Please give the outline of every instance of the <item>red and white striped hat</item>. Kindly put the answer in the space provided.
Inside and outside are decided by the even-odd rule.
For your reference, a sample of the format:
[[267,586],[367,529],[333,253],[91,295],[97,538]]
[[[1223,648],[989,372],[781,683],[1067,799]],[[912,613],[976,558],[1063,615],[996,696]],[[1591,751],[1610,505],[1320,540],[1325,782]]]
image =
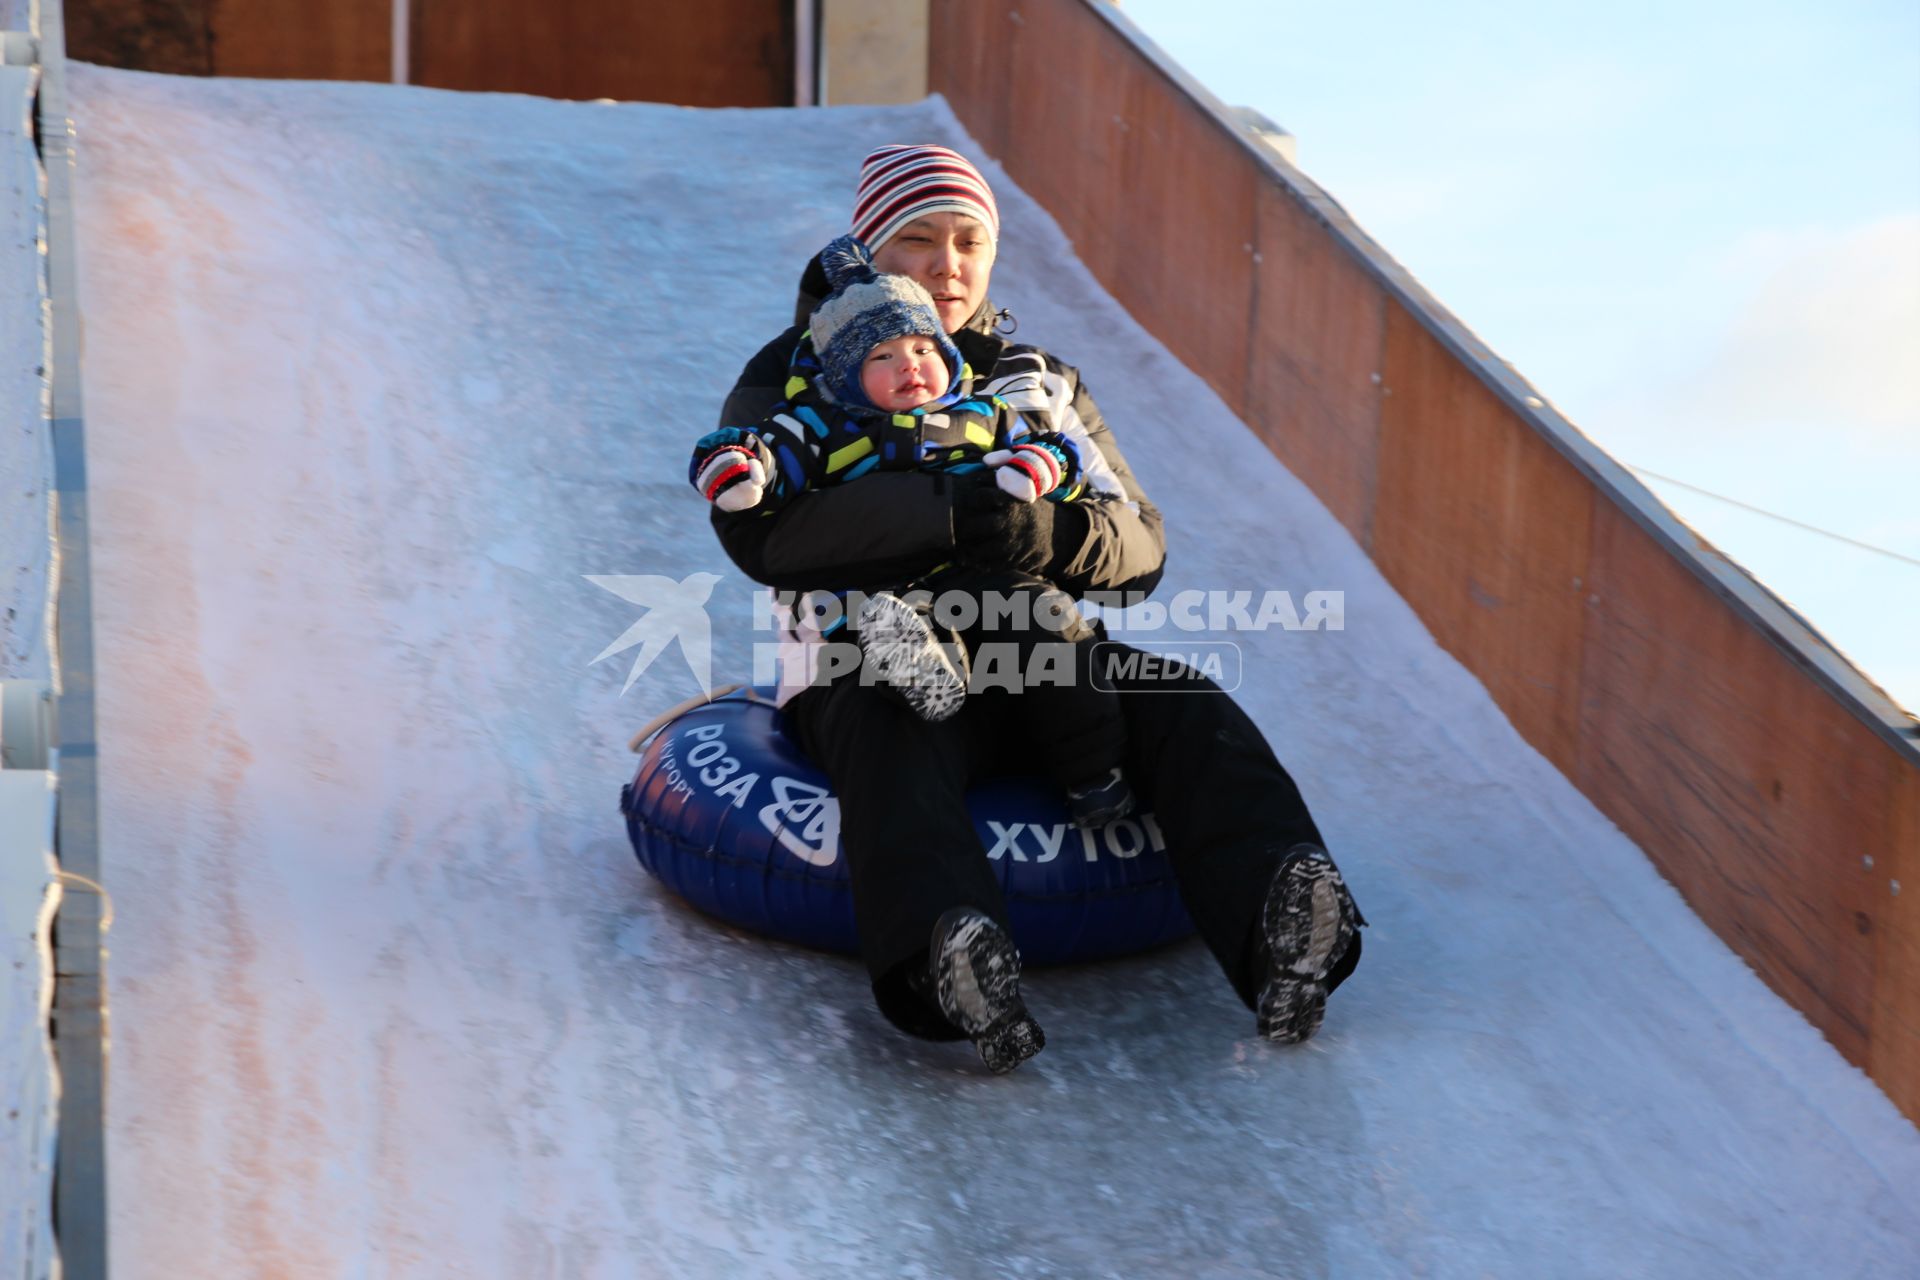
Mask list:
[[873,250],[881,247],[909,221],[930,212],[951,211],[975,217],[985,225],[991,238],[997,242],[999,227],[997,208],[989,186],[974,165],[955,151],[935,145],[893,144],[876,149],[863,162],[851,227],[852,233]]

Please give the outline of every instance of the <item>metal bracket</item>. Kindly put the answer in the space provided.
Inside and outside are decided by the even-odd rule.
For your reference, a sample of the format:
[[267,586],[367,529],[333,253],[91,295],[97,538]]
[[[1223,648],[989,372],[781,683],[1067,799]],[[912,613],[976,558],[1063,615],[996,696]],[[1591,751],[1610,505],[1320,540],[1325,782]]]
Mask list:
[[38,38],[30,32],[10,30],[0,34],[0,64],[20,66],[34,66],[40,63],[40,47]]
[[48,770],[53,733],[54,706],[51,686],[47,681],[24,679],[0,680],[0,769]]
[[1230,107],[1231,112],[1247,132],[1260,142],[1277,152],[1288,164],[1297,166],[1298,145],[1296,136],[1276,123],[1258,109],[1244,105]]

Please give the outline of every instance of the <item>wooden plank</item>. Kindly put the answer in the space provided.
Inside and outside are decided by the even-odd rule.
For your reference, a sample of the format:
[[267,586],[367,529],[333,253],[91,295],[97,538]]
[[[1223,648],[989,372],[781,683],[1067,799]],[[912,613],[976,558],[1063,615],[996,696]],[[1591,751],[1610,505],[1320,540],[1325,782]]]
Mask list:
[[101,65],[179,75],[208,75],[213,73],[213,46],[210,11],[216,0],[89,0],[85,3],[66,5],[68,57]]
[[[1912,769],[1616,507],[1596,507],[1587,603],[1588,628],[1579,761],[1573,776],[1589,797],[1636,841],[1708,924],[1855,1063],[1866,1066],[1873,1023],[1876,955],[1898,975],[1913,959],[1911,906],[1903,937],[1883,938],[1889,924],[1888,862],[1900,847],[1900,788],[1912,788]],[[1888,993],[1889,1017],[1898,1016],[1898,997]],[[1902,980],[1912,987],[1920,969],[1908,967]]]
[[792,0],[707,0],[697,5],[636,5],[623,0],[551,0],[536,12],[510,5],[476,5],[467,0],[411,0],[411,81],[449,89],[518,92],[558,98],[656,101],[708,107],[792,106],[794,39]]
[[[984,0],[976,5],[935,5],[931,84],[946,96],[995,160],[1060,222],[1080,258],[1123,306],[1155,332],[1172,353],[1209,382],[1237,412],[1245,410],[1257,177],[1197,105],[1167,92],[1157,72],[1139,63],[1126,41],[1082,5],[1054,0]],[[953,39],[978,41],[950,60]]]
[[[1079,0],[933,0],[930,80],[974,136],[1057,219],[1094,275],[1166,346],[1204,376],[1353,532],[1443,645],[1479,677],[1518,729],[1634,838],[1727,941],[1920,1121],[1920,774],[1903,748],[1835,682],[1818,645],[1770,639],[1771,600],[1755,615],[1744,579],[1716,590],[1626,510],[1613,463],[1562,426],[1477,343],[1309,183],[1276,171],[1203,91],[1124,28]],[[1235,262],[1238,235],[1259,252],[1259,262]],[[1317,214],[1298,209],[1299,191],[1321,202]]]
[[1012,121],[1011,94],[1013,80],[1011,48],[1019,39],[1018,30],[996,33],[995,23],[1005,24],[1007,5],[1000,0],[933,0],[929,15],[929,59],[928,77],[930,92],[941,94],[987,154],[997,158],[1006,157]]
[[1588,567],[1590,512],[1596,500],[1591,484],[1536,433],[1527,428],[1403,306],[1388,302],[1371,552],[1381,569],[1446,649],[1474,672],[1520,732],[1570,777],[1576,760],[1583,637],[1582,584]]
[[1296,476],[1308,484],[1363,547],[1370,546],[1379,439],[1380,389],[1384,359],[1386,295],[1289,193],[1269,184],[1258,191],[1253,340],[1248,373],[1247,422]]
[[[512,6],[449,0],[410,0],[410,80],[442,88],[530,93],[554,97],[665,101],[697,106],[785,106],[793,103],[793,7],[789,0],[712,0],[697,6],[637,6],[614,0],[554,0],[535,16]],[[98,0],[75,11],[73,56],[106,64],[179,74],[386,81],[392,76],[392,0],[332,0],[324,5],[282,0]]]
[[1874,980],[1870,1038],[1866,1069],[1907,1116],[1920,1124],[1920,775],[1909,769],[1898,773],[1892,812],[1893,843],[1885,856],[1876,860],[1877,878],[1869,877],[1870,895],[1880,903],[1880,909],[1869,916],[1874,948]]
[[1364,541],[1372,493],[1383,294],[1296,202],[1263,181],[1207,114],[1178,94],[1123,38],[1082,4],[1052,0],[981,0],[933,5],[931,78],[985,149],[1059,221],[1081,259],[1112,294],[1254,426]]
[[392,0],[328,0],[323,4],[297,3],[292,0],[207,0],[212,46],[212,73],[221,76],[379,81],[392,79]]
[[1236,413],[1245,415],[1253,301],[1253,257],[1256,234],[1256,174],[1244,164],[1232,140],[1221,136],[1196,106],[1164,92],[1155,73],[1142,68],[1124,77],[1126,104],[1118,124],[1120,166],[1095,170],[1111,175],[1106,216],[1091,219],[1097,232],[1105,232],[1106,277],[1119,285],[1117,295],[1135,317],[1159,325],[1165,347],[1206,380]]
[[[993,0],[977,7],[982,11],[998,11],[997,30],[1005,33],[1000,86],[1004,116],[996,119],[996,143],[992,152],[1027,193],[1053,214],[1088,267],[1105,280],[1110,227],[1094,211],[1104,209],[1109,217],[1120,213],[1109,202],[1119,175],[1119,144],[1124,88],[1113,79],[1126,73],[1125,62],[1113,60],[1114,49],[1087,40],[1082,16],[1070,6],[1014,0]],[[1060,138],[1072,138],[1071,146],[1060,146]],[[993,41],[995,26],[990,23],[988,39]],[[1034,122],[1047,122],[1036,132]]]

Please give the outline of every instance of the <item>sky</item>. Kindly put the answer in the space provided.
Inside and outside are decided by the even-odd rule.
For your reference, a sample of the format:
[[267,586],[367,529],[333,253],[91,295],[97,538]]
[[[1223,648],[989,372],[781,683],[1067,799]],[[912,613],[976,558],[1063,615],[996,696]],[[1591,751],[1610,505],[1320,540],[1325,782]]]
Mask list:
[[[1225,102],[1254,106],[1298,137],[1298,163],[1424,284],[1577,425],[1623,462],[1920,560],[1920,4],[1697,2],[1597,6],[1476,0],[1445,6],[1402,2],[1337,5],[1224,0],[1123,0],[1123,12]],[[1794,606],[1909,709],[1920,709],[1920,566],[1857,550],[1650,479],[1662,500]]]

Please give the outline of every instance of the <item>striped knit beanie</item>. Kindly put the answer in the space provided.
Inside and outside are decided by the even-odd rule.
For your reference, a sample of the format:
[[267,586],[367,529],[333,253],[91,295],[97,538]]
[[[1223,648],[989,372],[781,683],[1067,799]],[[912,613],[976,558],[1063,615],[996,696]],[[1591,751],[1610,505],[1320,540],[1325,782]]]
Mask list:
[[989,186],[975,166],[957,152],[935,145],[892,144],[873,151],[863,163],[851,227],[852,235],[875,249],[885,245],[908,221],[931,212],[950,211],[978,218],[986,227],[990,238],[997,243],[999,228],[998,210]]
[[875,272],[867,247],[853,236],[842,236],[821,251],[821,262],[834,292],[813,311],[809,328],[813,347],[823,370],[817,385],[829,400],[853,408],[876,409],[861,387],[860,373],[865,356],[879,343],[906,336],[924,336],[935,341],[948,368],[948,389],[930,408],[959,397],[962,358],[941,323],[934,302],[925,289],[909,277]]

